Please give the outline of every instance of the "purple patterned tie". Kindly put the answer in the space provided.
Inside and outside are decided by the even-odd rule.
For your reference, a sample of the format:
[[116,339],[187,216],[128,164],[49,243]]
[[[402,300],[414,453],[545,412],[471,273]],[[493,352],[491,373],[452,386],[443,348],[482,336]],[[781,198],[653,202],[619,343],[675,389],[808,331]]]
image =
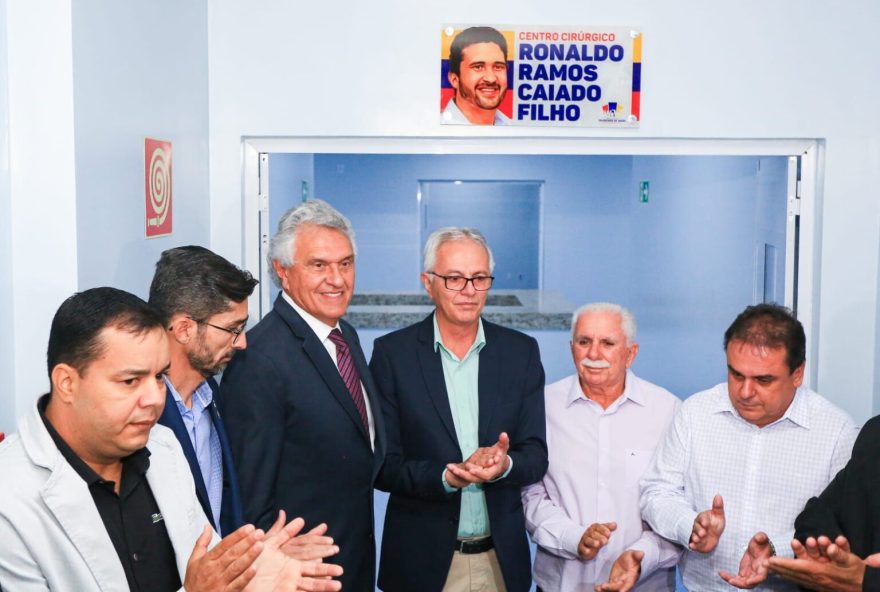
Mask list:
[[329,336],[330,340],[335,344],[338,370],[354,402],[367,433],[369,434],[369,426],[364,395],[362,389],[359,373],[354,363],[349,347],[339,329],[333,329]]

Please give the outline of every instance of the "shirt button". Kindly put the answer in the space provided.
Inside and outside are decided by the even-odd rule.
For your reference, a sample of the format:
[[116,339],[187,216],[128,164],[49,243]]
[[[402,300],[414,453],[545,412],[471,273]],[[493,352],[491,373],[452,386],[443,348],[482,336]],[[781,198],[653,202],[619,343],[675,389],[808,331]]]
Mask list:
[[134,553],[132,554],[132,558],[135,562],[139,561],[140,558],[138,553]]

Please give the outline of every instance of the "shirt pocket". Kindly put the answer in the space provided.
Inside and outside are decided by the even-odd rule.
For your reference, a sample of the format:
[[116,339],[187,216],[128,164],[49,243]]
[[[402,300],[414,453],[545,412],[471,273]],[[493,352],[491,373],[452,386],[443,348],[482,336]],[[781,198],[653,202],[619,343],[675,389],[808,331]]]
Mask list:
[[624,450],[625,457],[624,461],[625,469],[625,485],[628,487],[638,487],[639,481],[648,468],[653,455],[653,449],[640,449],[628,448]]

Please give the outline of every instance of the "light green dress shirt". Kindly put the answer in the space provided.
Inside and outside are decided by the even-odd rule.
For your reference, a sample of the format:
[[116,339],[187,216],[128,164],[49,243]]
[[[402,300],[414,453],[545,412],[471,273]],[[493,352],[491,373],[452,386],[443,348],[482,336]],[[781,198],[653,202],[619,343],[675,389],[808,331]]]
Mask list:
[[[443,344],[435,314],[433,321],[434,327],[434,349],[440,353],[444,377],[455,429],[463,460],[467,459],[479,446],[478,436],[479,426],[479,392],[478,388],[479,366],[479,353],[486,343],[481,319],[475,341],[461,360]],[[491,534],[483,484],[471,484],[462,489],[462,495],[458,534],[458,538],[486,537]],[[449,494],[457,490],[446,483],[444,468],[442,478],[444,487]],[[512,461],[507,470],[499,479],[505,477],[512,469]]]

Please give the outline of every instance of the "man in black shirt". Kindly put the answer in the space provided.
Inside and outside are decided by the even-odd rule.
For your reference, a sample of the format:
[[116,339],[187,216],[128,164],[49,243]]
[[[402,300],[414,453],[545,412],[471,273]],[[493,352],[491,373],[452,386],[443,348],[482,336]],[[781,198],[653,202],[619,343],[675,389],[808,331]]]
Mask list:
[[300,578],[300,563],[283,555],[279,549],[294,533],[285,528],[270,538],[247,524],[222,540],[210,529],[196,497],[191,474],[174,435],[162,427],[153,429],[165,402],[164,375],[169,365],[168,345],[161,316],[136,296],[110,288],[95,288],[66,299],[53,319],[47,355],[51,390],[0,448],[0,473],[7,484],[0,493],[0,586],[13,590],[76,590],[80,592],[111,590],[175,591],[183,585],[187,592],[249,590],[294,590]]

